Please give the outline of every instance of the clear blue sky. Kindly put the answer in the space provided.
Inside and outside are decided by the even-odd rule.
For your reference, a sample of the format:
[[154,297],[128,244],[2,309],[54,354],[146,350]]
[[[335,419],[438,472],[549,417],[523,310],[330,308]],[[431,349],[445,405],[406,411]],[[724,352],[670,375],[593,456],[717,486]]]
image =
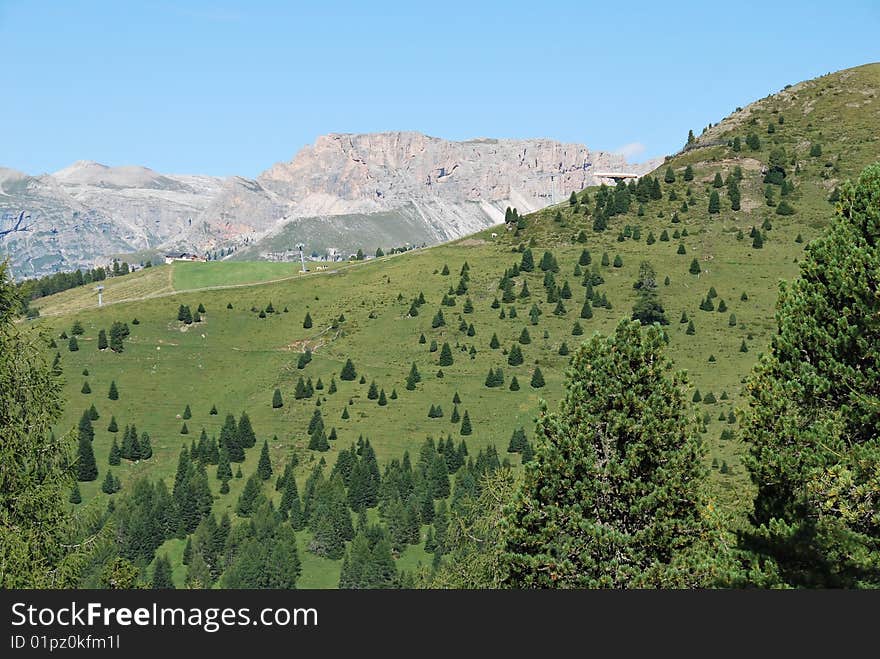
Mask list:
[[548,137],[613,151],[628,145],[639,160],[679,149],[690,127],[697,131],[737,107],[806,78],[880,59],[880,4],[879,0],[647,2],[532,1],[527,3],[442,0],[437,2],[249,2],[0,0],[0,42],[3,46],[0,164],[34,174],[56,170],[82,158],[113,165],[142,164],[164,172],[256,175],[276,161],[287,160],[321,133],[412,129],[453,140],[475,137]]

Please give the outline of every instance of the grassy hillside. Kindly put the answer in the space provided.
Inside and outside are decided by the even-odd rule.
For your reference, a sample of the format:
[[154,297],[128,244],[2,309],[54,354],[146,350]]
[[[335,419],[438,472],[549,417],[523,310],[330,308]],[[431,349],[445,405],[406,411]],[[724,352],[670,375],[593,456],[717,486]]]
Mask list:
[[[776,328],[773,319],[778,280],[794,276],[803,245],[818,234],[834,210],[828,199],[837,185],[880,156],[880,65],[869,65],[796,85],[729,115],[656,171],[662,198],[631,203],[627,211],[610,217],[606,231],[593,231],[598,189],[586,190],[577,199],[529,216],[521,230],[492,229],[457,242],[300,277],[292,264],[242,263],[174,264],[107,281],[105,308],[95,309],[91,286],[39,300],[43,325],[58,343],[68,402],[58,432],[68,431],[92,403],[100,412],[94,444],[100,473],[97,482],[80,484],[85,501],[99,496],[112,436],[106,429],[111,417],[151,434],[154,458],[113,468],[125,486],[137,474],[172,479],[181,445],[198,438],[201,429],[217,435],[226,414],[249,413],[259,440],[242,465],[245,479],[232,479],[230,494],[222,495],[210,469],[216,511],[233,510],[247,476],[254,472],[262,439],[268,439],[276,474],[293,451],[299,454],[301,479],[322,455],[308,449],[306,427],[319,398],[326,425],[340,435],[324,456],[329,464],[361,434],[370,438],[381,463],[416,450],[426,437],[462,439],[459,423],[450,423],[456,391],[474,427],[467,439],[471,454],[493,443],[503,455],[512,431],[522,425],[531,439],[539,398],[554,404],[560,398],[568,356],[558,354],[563,341],[571,350],[594,331],[607,332],[632,309],[640,263],[647,259],[657,272],[660,296],[669,320],[669,355],[690,374],[692,389],[717,401],[694,403],[694,414],[704,420],[714,498],[735,518],[744,515],[749,505],[748,481],[740,463],[741,447],[728,417],[739,403],[741,383]],[[503,271],[519,263],[526,247],[534,253],[535,271],[514,278],[516,296],[526,282],[531,295],[493,309]],[[303,549],[303,585],[332,588],[338,580],[339,562],[318,558]],[[556,285],[572,290],[561,309],[547,299],[539,262],[546,250],[557,260]],[[771,184],[775,204],[784,200],[795,212],[784,216],[766,201],[763,173],[775,149],[774,162],[785,167],[786,192]],[[121,354],[97,350],[97,334],[115,321],[128,322],[131,333]],[[593,307],[592,319],[579,318],[584,299],[583,274],[596,271],[605,282],[594,289],[612,308]],[[294,400],[294,388],[301,375],[324,384],[312,399]],[[176,320],[180,304],[206,308],[202,322],[186,326]],[[75,353],[57,336],[77,319],[85,326]],[[726,182],[740,167],[741,210],[733,211]],[[421,547],[410,547],[398,561],[409,568],[431,560]],[[431,341],[451,344],[454,364],[440,368]],[[180,564],[182,541],[166,542],[180,584],[186,571]],[[365,383],[340,381],[338,372],[349,357]],[[384,408],[366,397],[372,381],[392,398]],[[487,372],[502,367],[505,386],[486,388]],[[507,352],[515,342],[521,347],[525,363],[510,367]],[[423,377],[414,392],[404,386],[413,362]],[[466,293],[455,295],[463,264],[470,265]],[[543,372],[547,385],[536,390],[529,383],[536,366]],[[312,362],[298,370],[297,359],[307,346],[314,353]],[[699,309],[711,287],[717,292],[711,312]],[[185,405],[192,409],[188,435],[180,435]],[[410,303],[422,292],[427,302],[410,318]],[[719,193],[720,212],[708,213],[711,192]],[[274,388],[282,391],[284,407],[271,408]],[[442,405],[443,418],[427,418],[431,405]],[[441,309],[446,325],[432,329],[432,318]],[[119,400],[107,399],[111,380],[118,384]],[[757,150],[745,144],[750,132],[761,140]],[[536,325],[528,317],[533,304],[542,310]],[[749,235],[752,226],[762,233],[761,248]],[[451,288],[455,306],[440,305]],[[593,262],[578,266],[585,248]],[[667,166],[673,170],[674,182],[664,182]],[[302,327],[307,312],[314,321],[311,329]],[[722,188],[712,187],[716,173],[722,175]],[[517,343],[526,327],[531,342]],[[326,393],[335,376],[338,393]],[[695,324],[689,335],[682,314]],[[508,390],[513,375],[520,391]],[[80,393],[86,379],[93,393]],[[489,347],[494,333],[501,348]],[[572,335],[576,321],[584,335]],[[695,258],[700,273],[689,272]],[[690,165],[694,179],[683,180]],[[259,314],[271,304],[276,313]],[[469,298],[474,312],[463,312]]]

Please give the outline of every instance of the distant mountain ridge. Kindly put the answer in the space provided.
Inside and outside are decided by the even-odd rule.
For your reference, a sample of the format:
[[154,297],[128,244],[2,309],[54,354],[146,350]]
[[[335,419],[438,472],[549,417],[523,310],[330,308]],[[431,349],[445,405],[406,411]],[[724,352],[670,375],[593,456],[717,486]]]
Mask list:
[[31,231],[10,234],[0,241],[0,253],[10,257],[15,275],[27,277],[98,264],[112,255],[157,250],[211,251],[235,245],[240,257],[256,258],[303,241],[310,251],[322,252],[329,247],[350,250],[442,241],[463,236],[501,221],[507,205],[528,213],[563,199],[571,192],[600,182],[593,172],[623,169],[640,175],[656,167],[657,161],[632,166],[622,156],[546,139],[511,140],[487,138],[453,142],[409,131],[365,134],[328,134],[300,150],[291,161],[273,165],[256,178],[163,174],[141,166],[110,167],[91,161],[78,161],[56,173],[34,176],[0,167],[0,224],[6,225],[23,210],[31,216]]

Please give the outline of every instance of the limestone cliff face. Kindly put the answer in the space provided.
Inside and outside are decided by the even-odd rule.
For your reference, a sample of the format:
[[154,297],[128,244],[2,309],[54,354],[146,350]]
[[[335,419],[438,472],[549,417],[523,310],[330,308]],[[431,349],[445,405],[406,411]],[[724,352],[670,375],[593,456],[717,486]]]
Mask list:
[[502,221],[506,206],[515,206],[522,212],[529,212],[565,198],[571,192],[599,182],[593,171],[632,169],[622,156],[590,150],[582,145],[560,143],[547,139],[517,140],[478,139],[460,142],[448,141],[413,132],[360,134],[331,134],[318,138],[314,144],[301,150],[291,162],[276,164],[259,177],[261,184],[291,201],[291,217],[302,217],[389,211],[412,202],[448,239]]
[[108,255],[155,249],[213,250],[234,244],[256,258],[270,249],[283,249],[290,241],[303,242],[318,252],[329,246],[347,249],[440,241],[459,237],[502,221],[507,205],[526,213],[565,199],[571,192],[600,182],[593,172],[621,169],[641,174],[654,168],[656,162],[633,166],[617,155],[545,139],[515,140],[475,139],[457,143],[409,131],[368,134],[329,134],[302,149],[290,162],[275,164],[254,180],[239,177],[219,178],[206,176],[161,174],[141,166],[111,167],[83,160],[57,173],[34,176],[0,168],[0,225],[24,210],[32,216],[31,231],[7,235],[0,243],[0,252],[10,256],[16,276],[33,276],[106,262]]

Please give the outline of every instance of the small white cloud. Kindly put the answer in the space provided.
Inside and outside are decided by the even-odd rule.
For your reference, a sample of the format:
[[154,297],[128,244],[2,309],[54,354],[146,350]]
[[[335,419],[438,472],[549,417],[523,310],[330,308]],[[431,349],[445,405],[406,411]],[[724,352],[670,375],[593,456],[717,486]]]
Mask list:
[[636,158],[644,153],[646,149],[645,145],[639,142],[634,142],[622,146],[613,152],[614,153],[622,156],[629,160]]

